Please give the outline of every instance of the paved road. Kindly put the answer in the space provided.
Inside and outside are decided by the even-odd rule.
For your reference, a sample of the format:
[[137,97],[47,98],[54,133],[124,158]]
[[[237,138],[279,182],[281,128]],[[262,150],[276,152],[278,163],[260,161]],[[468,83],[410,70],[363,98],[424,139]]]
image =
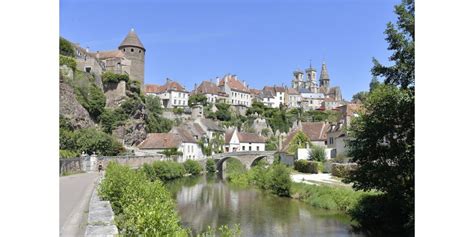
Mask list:
[[62,177],[60,177],[60,236],[80,236],[84,234],[85,227],[85,223],[87,215],[88,206],[91,194],[99,174],[95,172],[93,173],[85,173]]

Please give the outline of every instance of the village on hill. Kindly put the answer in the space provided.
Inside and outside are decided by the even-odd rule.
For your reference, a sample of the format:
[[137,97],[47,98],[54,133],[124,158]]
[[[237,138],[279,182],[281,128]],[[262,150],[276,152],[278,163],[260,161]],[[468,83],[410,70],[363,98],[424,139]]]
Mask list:
[[[180,161],[204,159],[209,156],[216,153],[275,150],[302,159],[308,159],[309,148],[301,148],[297,151],[288,152],[288,146],[296,133],[301,132],[315,145],[325,148],[327,159],[345,157],[347,153],[345,146],[348,137],[345,129],[361,107],[360,101],[347,102],[343,100],[340,86],[331,86],[329,74],[326,63],[322,64],[319,76],[311,64],[305,71],[294,70],[290,87],[283,85],[268,85],[260,89],[252,88],[251,84],[233,74],[228,74],[196,83],[192,90],[186,89],[179,81],[167,78],[163,85],[146,84],[144,79],[146,49],[135,31],[131,29],[116,50],[93,52],[89,49],[63,39],[70,44],[73,52],[67,57],[62,55],[63,59],[74,59],[74,71],[91,78],[94,86],[103,92],[105,97],[104,111],[118,110],[134,94],[159,99],[161,112],[153,116],[167,123],[167,129],[150,129],[147,120],[150,116],[146,111],[137,110],[127,123],[120,125],[114,124],[108,129],[110,134],[121,142],[127,151],[137,156],[159,154],[167,150],[174,150]],[[84,109],[70,110],[67,101],[61,101],[61,115],[64,119],[94,121],[103,126],[104,115],[89,119],[83,114],[76,112]],[[90,127],[93,122],[89,122],[78,127]],[[65,95],[67,90],[65,89],[60,92]],[[102,151],[89,151],[95,154]],[[67,69],[64,65],[62,73]]]

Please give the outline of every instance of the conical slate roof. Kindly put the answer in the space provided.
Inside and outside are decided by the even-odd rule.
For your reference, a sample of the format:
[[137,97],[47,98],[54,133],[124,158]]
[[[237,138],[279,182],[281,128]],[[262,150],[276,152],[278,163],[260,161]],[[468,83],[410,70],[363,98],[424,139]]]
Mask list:
[[329,80],[329,76],[327,70],[325,62],[324,64],[323,62],[320,76],[320,80]]
[[143,45],[135,32],[133,28],[132,28],[120,45],[119,48],[120,49],[123,47],[132,46],[142,48],[144,51],[145,49]]

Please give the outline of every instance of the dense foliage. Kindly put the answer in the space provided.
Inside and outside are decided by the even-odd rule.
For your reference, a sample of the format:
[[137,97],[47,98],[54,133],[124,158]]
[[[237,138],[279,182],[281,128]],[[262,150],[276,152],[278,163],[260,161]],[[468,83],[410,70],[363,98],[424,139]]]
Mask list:
[[186,169],[185,169],[183,164],[171,161],[156,161],[149,165],[147,164],[143,166],[143,169],[149,179],[153,181],[159,179],[163,181],[166,181],[174,179],[183,177],[186,173]]
[[124,148],[116,139],[109,135],[105,133],[94,128],[90,128],[80,129],[74,130],[67,119],[63,117],[60,117],[60,150],[63,151],[59,154],[63,157],[71,156],[73,154],[79,154],[83,152],[90,154],[94,152],[99,155],[103,155],[110,156],[117,155],[124,152]]
[[100,123],[104,132],[111,134],[114,129],[121,125],[124,125],[126,120],[128,119],[128,117],[125,113],[122,108],[120,108],[120,107],[116,109],[106,108],[103,112],[99,117]]
[[74,57],[75,55],[74,48],[72,44],[67,40],[61,37],[60,38],[60,55],[63,55],[69,57]]
[[314,161],[300,160],[298,160],[294,162],[294,169],[302,173],[318,173],[318,163]]
[[254,185],[262,190],[266,190],[270,192],[279,196],[290,196],[290,190],[292,182],[290,176],[290,169],[282,164],[274,164],[269,166],[264,162],[260,162],[255,166],[248,171],[247,172],[245,166],[238,161],[239,160],[229,159],[227,162],[226,172],[227,174],[227,178],[231,183],[244,186],[247,185]]
[[212,159],[207,159],[206,162],[206,170],[208,174],[214,174],[216,171],[216,164],[214,160]]
[[188,103],[188,105],[191,107],[199,104],[204,106],[207,105],[207,97],[205,95],[201,94],[196,94],[189,96]]
[[74,72],[76,69],[77,64],[74,58],[61,55],[60,54],[59,63],[60,61],[60,66],[63,65],[65,65],[72,69]]
[[[390,66],[384,66],[374,59],[373,75],[385,78],[385,85],[378,85],[370,92],[364,104],[366,112],[352,122],[350,132],[353,139],[349,143],[349,156],[358,164],[358,168],[350,173],[346,181],[354,183],[354,188],[364,190],[376,189],[383,192],[381,197],[369,199],[361,203],[360,211],[353,215],[364,229],[372,229],[377,228],[381,231],[387,233],[395,232],[399,234],[414,235],[414,152],[415,148],[414,139],[415,128],[414,123],[415,82],[414,71],[415,64],[414,35],[414,0],[405,0],[394,8],[398,17],[397,26],[389,22],[385,32],[389,45],[388,49],[394,51],[389,59],[394,63]],[[387,203],[379,200],[391,200]],[[382,214],[381,210],[385,210]]]
[[129,78],[128,74],[117,74],[109,71],[105,71],[107,72],[102,73],[102,79],[103,83],[117,83],[121,81],[129,82]]
[[75,75],[73,80],[69,82],[74,89],[76,97],[79,103],[88,111],[90,116],[95,120],[99,118],[102,112],[104,111],[106,103],[106,99],[105,95],[101,89],[93,82],[94,79],[88,75],[78,71]]
[[312,145],[310,140],[306,134],[301,131],[298,131],[293,137],[290,141],[287,151],[290,154],[296,154],[298,148],[304,148],[311,147]]
[[357,168],[356,164],[352,163],[338,164],[340,163],[333,163],[331,169],[331,174],[336,177],[344,178],[348,178],[349,176],[350,171],[354,170]]
[[100,186],[99,192],[101,197],[110,201],[116,216],[116,223],[122,235],[131,236],[188,236],[188,232],[180,226],[179,217],[175,209],[175,204],[169,193],[160,180],[149,181],[143,171],[135,171],[128,167],[113,162],[108,165],[105,177]]
[[326,155],[325,148],[321,146],[317,145],[316,145],[312,147],[309,153],[309,160],[322,162],[325,161]]
[[197,175],[200,174],[203,170],[202,166],[197,161],[193,160],[187,160],[183,163],[186,173],[193,175]]

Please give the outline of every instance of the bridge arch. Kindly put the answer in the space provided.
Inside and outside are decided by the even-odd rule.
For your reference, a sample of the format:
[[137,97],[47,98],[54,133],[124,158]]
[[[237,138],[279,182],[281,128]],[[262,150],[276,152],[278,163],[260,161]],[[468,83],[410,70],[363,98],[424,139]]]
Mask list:
[[258,162],[264,160],[268,163],[270,163],[270,162],[268,158],[269,157],[265,155],[263,156],[256,157],[252,162],[251,161],[250,168],[256,165],[257,165]]
[[216,161],[216,170],[220,173],[222,174],[223,172],[223,166],[224,162],[230,159],[231,158],[233,158],[237,160],[245,166],[245,165],[241,160],[236,157],[232,156],[226,156],[226,157],[219,159]]

